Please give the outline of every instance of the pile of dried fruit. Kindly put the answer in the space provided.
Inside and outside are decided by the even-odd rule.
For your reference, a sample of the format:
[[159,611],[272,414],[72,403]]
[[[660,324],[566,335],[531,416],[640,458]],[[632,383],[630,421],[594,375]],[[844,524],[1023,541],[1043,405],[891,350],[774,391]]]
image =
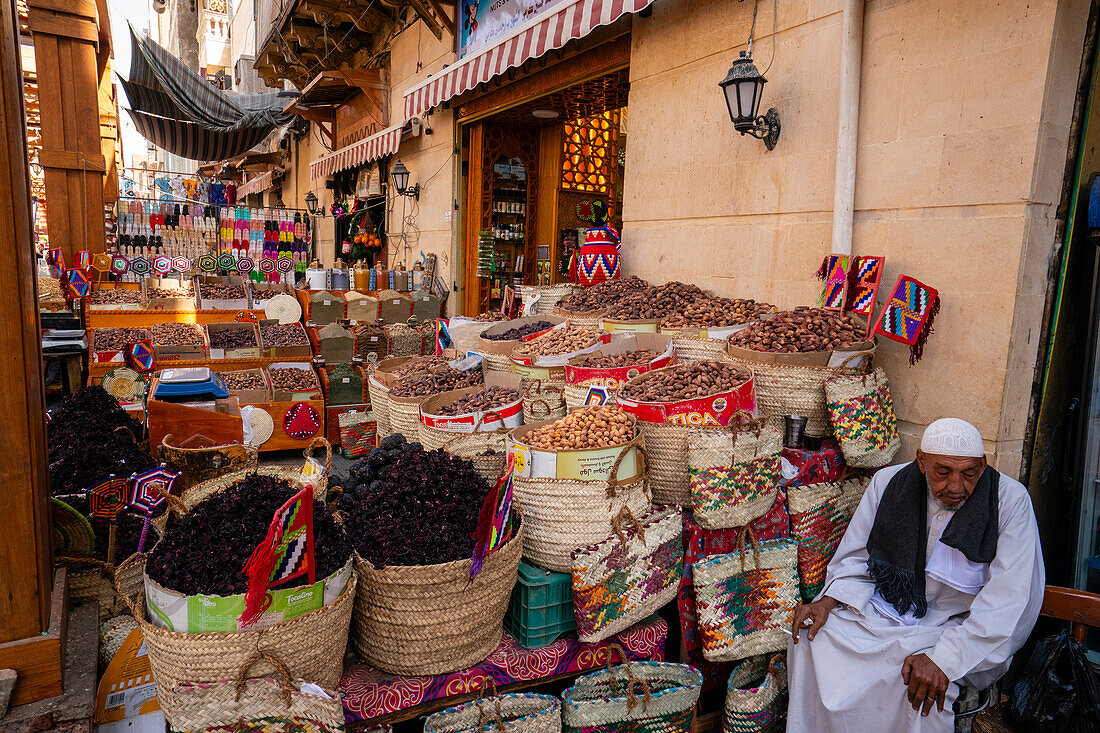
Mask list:
[[255,369],[243,370],[221,373],[220,375],[230,390],[264,389],[266,385],[262,375],[260,371]]
[[637,350],[615,354],[603,354],[599,352],[595,352],[577,357],[570,362],[575,366],[589,368],[614,368],[647,365],[660,354],[650,349],[639,349]]
[[647,402],[671,402],[698,398],[732,391],[751,377],[749,373],[729,363],[707,360],[700,360],[685,363],[646,373],[632,380],[619,393],[619,397]]
[[304,346],[309,344],[308,338],[302,325],[298,322],[284,324],[278,323],[266,323],[260,324],[261,341],[265,347],[282,346]]
[[719,327],[736,325],[756,320],[764,315],[775,311],[775,306],[750,299],[707,298],[688,304],[681,309],[666,316],[661,322],[661,326],[667,328],[698,327]]
[[188,323],[157,323],[152,326],[151,331],[153,344],[162,346],[179,345],[188,345],[201,346],[205,344],[204,334],[202,328],[196,324]]
[[865,339],[865,327],[839,312],[804,306],[800,306],[791,311],[781,311],[771,318],[754,324],[730,337],[729,343],[734,346],[757,351],[789,353],[796,352],[813,352],[833,350],[862,343]]
[[49,472],[51,493],[56,495],[79,493],[111,475],[125,476],[152,468],[153,462],[148,450],[142,450],[135,441],[143,434],[143,426],[121,409],[117,401],[100,386],[89,386],[64,399],[60,406],[51,411],[51,420],[47,425]]
[[141,304],[141,291],[134,289],[108,288],[102,289],[96,289],[92,291],[89,301],[91,305],[106,305]]
[[545,356],[565,354],[576,352],[597,344],[601,334],[595,330],[570,325],[552,330],[516,348],[514,354],[528,356]]
[[215,283],[202,283],[200,286],[200,292],[203,300],[233,300],[244,299],[248,296],[244,287],[240,285]]
[[648,282],[636,276],[606,281],[587,288],[581,289],[558,301],[557,307],[563,310],[575,313],[588,312],[605,309],[617,302],[621,296],[634,291],[643,290],[649,286]]
[[93,351],[118,351],[125,350],[129,345],[149,338],[149,330],[142,328],[102,328],[94,330],[93,343]]
[[497,386],[490,386],[484,391],[467,396],[457,401],[439,408],[438,413],[444,415],[458,415],[494,409],[519,401],[521,396],[518,390]]
[[[169,299],[190,298],[194,297],[193,283],[190,281],[182,281],[182,283],[177,285],[164,285],[157,287],[148,288],[145,296],[149,299]],[[163,284],[169,281],[162,281]]]
[[605,315],[606,318],[617,320],[637,320],[661,318],[683,309],[691,304],[708,297],[705,292],[696,286],[673,281],[659,286],[631,292],[625,295],[609,308]]
[[478,322],[496,322],[509,320],[509,316],[498,311],[487,311],[489,312],[484,312],[475,317],[474,320]]
[[[248,580],[242,571],[253,550],[264,540],[274,514],[297,491],[288,481],[261,474],[250,474],[203,501],[185,515],[175,518],[148,558],[145,569],[150,578],[164,587],[187,595],[206,594],[231,595],[246,592]],[[351,556],[352,549],[343,530],[320,501],[313,501],[313,523],[316,577],[319,581],[342,568]],[[295,587],[308,583],[308,576],[302,576],[280,587]]]
[[315,374],[311,368],[302,369],[291,367],[269,368],[268,372],[275,390],[286,392],[303,392],[319,390],[319,386]]
[[493,334],[483,333],[482,337],[489,341],[517,341],[531,335],[551,328],[554,324],[549,321],[539,320],[514,327],[499,333]]
[[414,358],[398,367],[390,372],[391,376],[397,379],[402,379],[416,375],[424,374],[444,365],[448,363],[448,359],[443,356],[426,356]]
[[211,347],[219,349],[233,349],[257,347],[256,331],[251,327],[242,327],[240,328],[214,330],[209,333]]
[[618,407],[602,406],[600,407],[579,409],[552,423],[528,432],[520,438],[521,442],[532,447],[547,450],[578,450],[592,448],[612,447],[626,443],[634,438],[633,418]]
[[475,386],[483,383],[483,372],[480,366],[464,371],[445,366],[422,376],[403,380],[391,389],[390,394],[395,397],[426,397],[452,390]]
[[392,434],[366,456],[353,464],[347,477],[337,480],[343,490],[336,506],[347,514],[348,537],[362,557],[377,567],[432,565],[468,559],[472,554],[479,513],[490,488],[486,480],[477,473],[471,462],[440,450],[425,452],[419,443],[407,443],[401,434]]

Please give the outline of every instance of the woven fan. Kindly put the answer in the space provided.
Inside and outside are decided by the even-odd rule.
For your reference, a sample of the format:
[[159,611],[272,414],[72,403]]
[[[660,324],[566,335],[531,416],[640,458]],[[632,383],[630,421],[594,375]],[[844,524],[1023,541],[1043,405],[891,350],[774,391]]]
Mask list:
[[55,497],[51,497],[52,529],[52,539],[55,554],[74,557],[91,557],[94,551],[95,541],[94,531],[89,521],[74,508],[68,504]]
[[278,294],[269,299],[264,307],[265,315],[270,319],[275,319],[283,324],[296,322],[300,320],[302,316],[302,309],[300,304],[296,298],[292,296],[284,294]]
[[272,437],[274,430],[274,423],[270,414],[261,408],[253,407],[250,419],[250,423],[252,432],[252,439],[251,444],[255,446],[260,446]]
[[138,372],[128,367],[118,367],[107,373],[102,380],[102,386],[111,396],[120,401],[133,399],[143,391],[138,385],[143,385],[143,380]]

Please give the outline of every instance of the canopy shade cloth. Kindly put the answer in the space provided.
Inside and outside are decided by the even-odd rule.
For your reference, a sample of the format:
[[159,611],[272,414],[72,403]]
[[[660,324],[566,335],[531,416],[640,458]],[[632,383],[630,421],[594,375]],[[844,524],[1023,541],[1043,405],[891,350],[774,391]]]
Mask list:
[[275,128],[291,121],[292,117],[282,111],[286,101],[278,94],[232,96],[216,88],[147,36],[139,37],[131,26],[132,54],[129,79],[119,79],[130,104],[128,111],[140,133],[157,146],[182,157],[199,160],[218,160],[241,154],[258,144]]
[[316,180],[327,177],[334,173],[367,163],[397,152],[401,139],[402,124],[398,124],[319,158],[310,164],[310,180]]
[[561,48],[571,40],[584,37],[597,27],[611,24],[627,13],[638,12],[650,6],[655,0],[572,0],[533,19],[505,37],[473,53],[406,91],[404,95],[404,117],[410,119],[439,104],[455,97],[532,58],[536,58],[549,51]]
[[242,199],[244,196],[261,193],[273,187],[273,175],[272,171],[268,171],[252,178],[238,187],[237,192],[238,199]]

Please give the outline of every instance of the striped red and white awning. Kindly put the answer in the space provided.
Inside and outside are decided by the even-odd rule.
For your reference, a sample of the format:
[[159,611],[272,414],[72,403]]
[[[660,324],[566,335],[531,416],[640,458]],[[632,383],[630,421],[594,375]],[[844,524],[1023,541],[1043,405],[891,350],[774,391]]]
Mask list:
[[237,188],[237,196],[242,198],[248,195],[261,193],[273,187],[273,179],[272,172],[269,171],[252,178]]
[[532,58],[536,58],[549,51],[563,47],[568,41],[586,36],[595,28],[610,24],[627,13],[638,12],[652,4],[655,0],[573,0],[537,17],[507,36],[467,57],[407,90],[404,95],[405,118],[410,119],[443,102],[463,93]]
[[352,168],[397,152],[401,139],[402,124],[398,124],[317,159],[310,164],[310,180],[326,178],[336,172]]

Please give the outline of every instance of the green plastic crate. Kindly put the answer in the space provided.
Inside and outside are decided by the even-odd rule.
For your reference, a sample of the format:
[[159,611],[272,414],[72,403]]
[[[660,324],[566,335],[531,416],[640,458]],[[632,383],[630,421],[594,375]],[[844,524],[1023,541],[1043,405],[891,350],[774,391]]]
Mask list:
[[570,574],[547,571],[521,562],[518,571],[518,581],[514,588],[504,623],[506,629],[523,647],[533,649],[547,646],[563,634],[575,630],[576,626],[573,607],[572,578]]

